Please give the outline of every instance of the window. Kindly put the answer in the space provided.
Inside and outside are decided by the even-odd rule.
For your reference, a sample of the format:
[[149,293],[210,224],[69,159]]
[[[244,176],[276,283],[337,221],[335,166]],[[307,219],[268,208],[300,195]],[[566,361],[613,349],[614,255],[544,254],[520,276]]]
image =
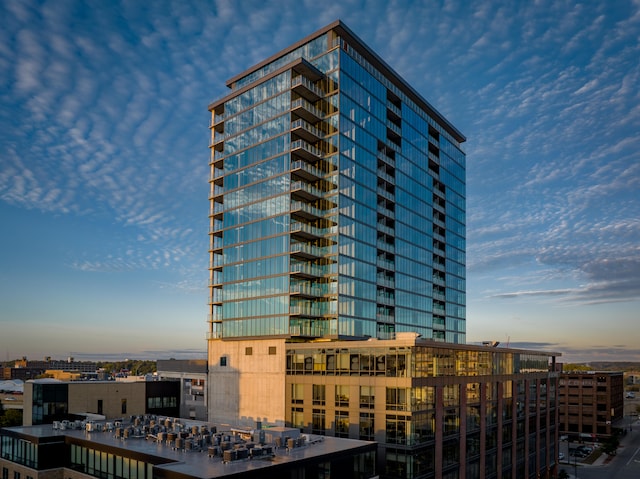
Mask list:
[[324,435],[326,431],[325,430],[325,409],[313,409],[312,414],[312,434]]
[[292,384],[291,387],[291,399],[292,403],[297,404],[303,404],[303,400],[304,396],[303,393],[304,389],[304,385],[302,384]]
[[389,410],[407,410],[407,389],[403,388],[386,388],[386,408]]
[[349,413],[346,411],[336,411],[335,418],[335,437],[349,438]]
[[122,399],[121,402],[121,414],[126,414],[127,410],[127,401],[126,399]]
[[360,413],[359,434],[359,438],[362,440],[374,440],[375,431],[374,426],[374,413]]
[[103,413],[103,401],[104,400],[100,399],[97,402],[97,414],[102,415]]
[[387,415],[386,418],[386,442],[393,444],[406,444],[410,445],[411,440],[408,441],[407,433],[408,433],[410,421],[405,416]]
[[325,405],[326,399],[326,386],[324,385],[313,385],[313,404],[316,405]]
[[268,350],[268,354],[271,355],[276,355],[277,350],[275,346],[270,346]]
[[2,479],[8,479],[9,475],[9,472],[7,468],[5,467],[3,467],[2,472]]
[[297,428],[303,428],[304,426],[304,422],[303,409],[301,408],[293,408],[292,411],[291,415],[291,419],[292,427]]
[[219,358],[221,359],[220,360],[219,363],[221,367],[226,367],[227,365],[227,357],[223,356]]
[[371,409],[374,407],[375,397],[375,388],[372,386],[360,386],[360,408],[367,408]]
[[335,407],[349,407],[349,385],[337,385],[335,388]]
[[14,471],[14,479],[20,479],[20,472],[16,471]]
[[245,355],[249,356],[252,355],[252,347],[246,347],[245,350]]

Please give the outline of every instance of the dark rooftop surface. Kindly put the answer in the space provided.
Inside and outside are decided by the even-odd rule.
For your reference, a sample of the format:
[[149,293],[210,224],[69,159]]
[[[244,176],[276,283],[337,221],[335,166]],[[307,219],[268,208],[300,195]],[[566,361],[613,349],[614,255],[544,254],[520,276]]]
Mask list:
[[[201,422],[182,419],[177,423],[168,428],[163,425],[155,427],[166,431],[158,431],[154,434],[145,426],[134,427],[131,423],[120,424],[120,428],[115,428],[116,424],[102,421],[93,423],[88,427],[83,422],[81,427],[60,429],[60,424],[16,427],[4,429],[40,443],[62,441],[65,437],[77,439],[159,458],[159,460],[148,459],[156,467],[199,478],[214,478],[267,468],[277,465],[315,458],[336,453],[358,453],[369,448],[375,443],[357,440],[300,434],[298,429],[282,428],[264,428],[265,436],[272,441],[264,443],[263,450],[270,445],[272,454],[224,462],[221,449],[217,447],[216,454],[210,458],[212,444],[204,444],[205,433],[192,434],[193,425],[201,431],[213,431],[212,426]],[[243,449],[247,446],[260,446],[251,440],[250,431],[235,429],[217,427],[217,433],[209,435],[213,445],[217,435],[221,445],[224,441],[229,447]],[[283,445],[276,447],[275,438],[294,437],[298,435],[305,436],[305,444],[290,449]],[[168,441],[166,436],[171,433],[184,436],[183,447],[176,448],[176,441]],[[163,436],[164,440],[157,440]],[[123,434],[124,429],[129,430]]]

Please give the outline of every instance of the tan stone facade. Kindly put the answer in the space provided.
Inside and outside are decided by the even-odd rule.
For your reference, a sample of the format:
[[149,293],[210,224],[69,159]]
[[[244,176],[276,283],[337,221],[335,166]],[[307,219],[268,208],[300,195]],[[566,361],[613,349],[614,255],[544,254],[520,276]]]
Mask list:
[[230,341],[214,340],[209,341],[209,421],[224,423],[231,421],[250,427],[254,427],[257,421],[282,426],[285,421],[285,377],[283,367],[285,363],[285,339],[280,339]]

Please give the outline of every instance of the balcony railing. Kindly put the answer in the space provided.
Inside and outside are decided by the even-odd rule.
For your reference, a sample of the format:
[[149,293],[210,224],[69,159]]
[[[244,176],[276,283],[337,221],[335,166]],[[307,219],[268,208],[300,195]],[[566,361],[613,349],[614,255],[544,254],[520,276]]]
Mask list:
[[395,282],[393,278],[391,278],[384,276],[377,276],[376,281],[377,285],[384,286],[390,288],[395,288]]
[[308,100],[315,101],[322,97],[323,97],[324,93],[317,85],[313,84],[310,80],[305,77],[301,75],[296,77],[292,79],[291,84],[291,88],[295,91],[300,95],[308,99]]
[[300,99],[294,100],[291,104],[291,110],[301,117],[308,121],[312,122],[316,122],[324,118],[325,115],[317,108],[306,100],[301,98]]
[[382,268],[384,268],[391,271],[395,270],[394,262],[392,261],[381,259],[377,259],[376,261],[376,265]]
[[293,263],[290,267],[291,273],[299,273],[311,276],[321,277],[328,273],[328,269],[327,266],[322,266],[305,263]]
[[377,194],[387,199],[392,202],[395,201],[395,197],[393,193],[391,193],[380,187],[378,187],[377,190]]
[[290,252],[294,254],[298,253],[302,253],[306,255],[311,257],[315,257],[319,258],[327,254],[327,248],[320,247],[304,243],[295,243],[290,245]]
[[290,188],[292,192],[297,192],[307,199],[312,200],[323,198],[324,192],[317,188],[301,181],[297,181],[292,183]]
[[401,115],[401,109],[391,102],[389,101],[387,101],[387,108],[397,115],[399,118]]
[[307,142],[303,140],[297,140],[292,142],[290,148],[292,152],[305,159],[309,161],[317,161],[321,159],[323,155],[321,151],[317,148],[311,145]]
[[319,286],[311,286],[307,284],[292,284],[290,288],[290,293],[296,293],[307,296],[317,297],[321,297],[328,293],[327,289]]

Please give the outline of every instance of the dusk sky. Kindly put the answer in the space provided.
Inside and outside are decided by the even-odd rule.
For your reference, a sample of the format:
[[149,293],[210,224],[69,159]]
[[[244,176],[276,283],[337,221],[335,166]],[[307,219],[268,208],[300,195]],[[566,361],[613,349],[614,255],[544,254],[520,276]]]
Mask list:
[[381,1],[96,1],[52,1],[0,0],[0,359],[55,357],[83,359],[205,357],[207,322],[209,103],[227,93],[224,81],[339,18],[467,137],[467,339],[470,344],[493,339],[510,346],[562,352],[564,362],[640,359],[640,1]]

